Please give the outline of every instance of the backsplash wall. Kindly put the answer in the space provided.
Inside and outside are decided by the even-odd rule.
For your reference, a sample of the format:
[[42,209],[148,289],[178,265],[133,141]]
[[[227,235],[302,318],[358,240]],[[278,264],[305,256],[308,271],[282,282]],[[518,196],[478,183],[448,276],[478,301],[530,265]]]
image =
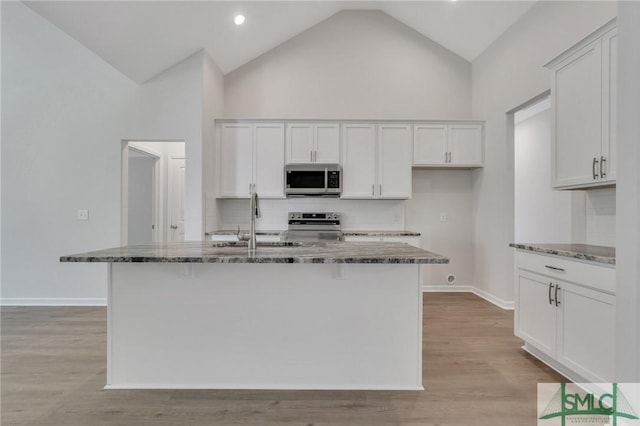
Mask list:
[[[342,230],[405,230],[405,200],[347,200],[328,198],[292,198],[290,199],[259,199],[259,205],[262,217],[256,220],[256,230],[283,230],[287,228],[288,212],[292,211],[313,212],[335,211],[342,213]],[[243,229],[249,229],[249,199],[218,199],[218,216],[221,229],[234,230],[239,226]]]
[[586,208],[585,212],[586,218],[586,242],[589,244],[615,247],[616,241],[616,235],[615,231],[616,225],[616,192],[615,188],[608,188],[586,191]]

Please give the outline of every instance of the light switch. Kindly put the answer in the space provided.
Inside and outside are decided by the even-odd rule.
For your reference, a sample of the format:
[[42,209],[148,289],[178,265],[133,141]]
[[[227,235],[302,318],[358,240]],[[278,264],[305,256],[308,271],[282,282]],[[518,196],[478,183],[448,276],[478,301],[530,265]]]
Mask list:
[[78,210],[77,211],[77,220],[89,220],[89,212],[88,210],[80,209]]

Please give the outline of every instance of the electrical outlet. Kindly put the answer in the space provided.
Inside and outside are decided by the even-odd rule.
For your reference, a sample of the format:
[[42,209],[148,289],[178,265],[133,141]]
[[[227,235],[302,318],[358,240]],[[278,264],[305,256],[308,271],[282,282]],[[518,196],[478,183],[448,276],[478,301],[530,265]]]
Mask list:
[[447,216],[446,212],[441,212],[440,215],[440,221],[442,222],[446,222],[447,220]]
[[80,209],[78,210],[77,211],[77,220],[89,220],[89,212],[88,210]]

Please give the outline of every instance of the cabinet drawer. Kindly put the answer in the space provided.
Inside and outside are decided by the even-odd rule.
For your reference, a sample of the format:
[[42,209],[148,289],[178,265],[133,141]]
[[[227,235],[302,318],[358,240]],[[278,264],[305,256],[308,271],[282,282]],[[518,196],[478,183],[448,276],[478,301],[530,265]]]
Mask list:
[[531,271],[540,274],[545,275],[552,278],[574,283],[579,285],[614,294],[615,292],[615,268],[603,264],[602,266],[568,259],[552,255],[538,254],[517,250],[515,254],[515,264],[518,268]]

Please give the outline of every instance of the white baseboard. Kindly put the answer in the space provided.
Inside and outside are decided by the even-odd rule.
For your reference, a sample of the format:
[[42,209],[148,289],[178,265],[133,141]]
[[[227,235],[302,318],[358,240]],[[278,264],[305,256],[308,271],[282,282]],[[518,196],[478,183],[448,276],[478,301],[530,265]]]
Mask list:
[[472,292],[472,286],[447,286],[443,285],[439,286],[429,286],[425,285],[423,288],[423,292]]
[[0,306],[107,306],[107,298],[2,298],[0,301]]
[[508,310],[514,310],[514,301],[506,301],[477,288],[472,286],[442,286],[423,286],[423,292],[469,292],[474,294],[503,309]]
[[475,287],[473,287],[472,292],[478,296],[503,309],[508,310],[513,310],[515,305],[513,301],[506,301],[486,292]]

